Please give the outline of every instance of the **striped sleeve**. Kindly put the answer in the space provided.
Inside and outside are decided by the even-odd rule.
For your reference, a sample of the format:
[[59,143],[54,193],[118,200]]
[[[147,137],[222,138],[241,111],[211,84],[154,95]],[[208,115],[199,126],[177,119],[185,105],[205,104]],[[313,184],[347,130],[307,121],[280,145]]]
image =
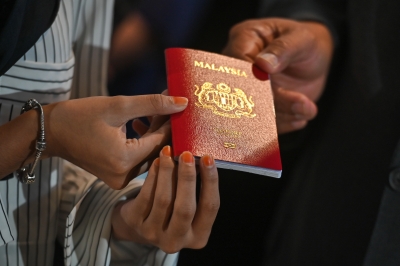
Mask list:
[[3,202],[0,195],[0,240],[0,246],[4,245],[14,240],[14,238],[12,234],[9,222],[7,217],[5,208],[4,207]]
[[107,95],[106,84],[106,79],[108,59],[108,53],[110,45],[112,26],[113,1],[109,0],[98,0],[94,1],[74,0],[74,13],[76,20],[73,26],[73,43],[74,41],[73,50],[76,58],[74,78],[73,81],[71,98],[79,98],[91,96]]
[[[172,254],[167,254],[155,246],[138,244],[126,241],[118,241],[112,238],[111,229],[111,217],[113,209],[116,203],[127,198],[135,197],[139,192],[143,182],[143,178],[138,178],[130,182],[128,186],[122,190],[112,190],[104,183],[85,171],[67,162],[65,164],[65,175],[63,183],[62,203],[61,212],[63,228],[63,235],[58,236],[59,241],[64,244],[64,259],[65,265],[93,265],[91,266],[117,265],[121,266],[128,265],[140,265],[169,266],[177,264],[178,257],[178,253]],[[75,185],[73,180],[76,180]]]

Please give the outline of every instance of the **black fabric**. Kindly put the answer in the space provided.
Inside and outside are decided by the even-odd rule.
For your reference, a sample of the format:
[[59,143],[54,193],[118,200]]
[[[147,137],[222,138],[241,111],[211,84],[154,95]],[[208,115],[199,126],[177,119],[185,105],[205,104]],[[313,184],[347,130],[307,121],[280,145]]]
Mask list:
[[[297,134],[290,134],[280,139],[280,144],[284,147],[290,142],[294,142],[298,145],[296,150],[284,150],[284,157],[291,153],[298,158],[285,166],[282,177],[288,181],[279,199],[272,225],[268,230],[264,265],[362,265],[364,261],[377,218],[382,197],[389,175],[391,157],[400,136],[400,84],[397,71],[400,67],[398,48],[400,44],[400,37],[398,33],[400,2],[396,1],[360,0],[337,1],[309,0],[306,4],[314,7],[329,6],[333,13],[327,15],[315,8],[308,8],[314,14],[310,19],[321,15],[338,35],[338,45],[335,52],[335,58],[323,98],[319,102],[319,113],[317,118],[309,124],[302,139],[296,139]],[[265,16],[275,16],[274,10],[287,10],[304,2],[299,0],[287,1],[276,1],[277,6],[266,11]],[[342,14],[343,21],[337,20],[338,16],[332,14]]]
[[284,0],[269,0],[267,1],[263,0],[261,5],[259,14],[261,17],[270,16],[289,18],[297,20],[319,21],[329,27],[334,39],[336,46],[338,45],[340,37],[343,33],[343,29],[346,16],[345,8],[346,4],[346,0],[336,0],[324,1],[304,0],[300,1]]
[[[389,182],[385,188],[380,207],[377,220],[371,239],[364,263],[364,266],[384,265],[387,266],[398,266],[400,263],[400,254],[399,250],[400,244],[400,232],[399,228],[400,222],[400,193],[399,186],[391,187]],[[391,175],[394,174],[398,181],[400,174],[400,141],[399,141],[392,159],[391,169],[392,169]]]
[[1,14],[0,19],[0,75],[2,75],[31,48],[43,33],[50,27],[56,16],[59,6],[59,0],[2,0],[0,3],[0,10]]
[[384,192],[377,221],[368,251],[365,260],[364,265],[367,266],[383,265],[388,266],[398,266],[400,262],[400,254],[399,250],[400,244],[400,232],[399,228],[400,222],[400,193],[392,190],[388,185]]

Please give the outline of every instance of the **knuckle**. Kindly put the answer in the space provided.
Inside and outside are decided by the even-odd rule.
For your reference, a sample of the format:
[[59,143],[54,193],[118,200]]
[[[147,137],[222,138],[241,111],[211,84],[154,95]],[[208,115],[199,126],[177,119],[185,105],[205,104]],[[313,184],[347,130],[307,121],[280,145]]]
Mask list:
[[150,103],[154,108],[157,112],[163,111],[166,107],[168,105],[167,101],[169,101],[163,95],[159,94],[152,94],[154,95],[149,95],[149,99]]
[[174,211],[174,213],[180,218],[178,219],[187,220],[191,220],[194,216],[196,210],[195,210],[194,206],[184,205],[179,205],[181,206],[177,206],[177,207]]
[[207,210],[209,212],[213,213],[217,213],[220,207],[220,201],[221,200],[217,199],[216,200],[208,202],[205,202],[204,206],[205,210]]
[[191,243],[193,244],[189,247],[192,249],[201,249],[205,247],[207,245],[208,241],[208,237],[198,238],[194,243]]
[[216,169],[211,169],[206,172],[205,177],[207,182],[213,184],[211,185],[215,185],[217,184],[219,179],[218,176],[218,171],[217,173]]
[[127,97],[123,96],[113,96],[112,98],[111,96],[111,100],[109,103],[109,108],[112,110],[125,110],[130,107],[129,102]]
[[181,168],[179,172],[179,179],[186,182],[190,182],[191,183],[196,181],[196,173],[194,167],[189,169],[185,167]]
[[140,197],[140,201],[141,200],[143,205],[147,205],[152,201],[152,197],[151,193],[147,192],[143,192],[143,190],[139,193]]
[[156,232],[156,230],[148,228],[144,229],[143,229],[141,233],[141,236],[148,241],[153,244],[157,244],[158,242],[158,236]]
[[279,39],[275,39],[273,43],[274,52],[277,54],[279,54],[279,51],[282,51],[288,49],[290,47],[290,43],[285,39],[281,39],[277,38]]
[[160,171],[171,171],[175,168],[175,164],[172,158],[166,157],[161,157],[160,160],[160,167],[159,165]]
[[182,245],[176,242],[171,241],[167,241],[167,243],[164,243],[160,245],[160,249],[162,249],[165,253],[170,254],[176,253],[180,251],[183,248]]
[[235,24],[229,31],[229,37],[232,38],[242,34],[248,31],[250,31],[254,30],[254,27],[258,25],[257,21],[252,19],[249,19],[242,22]]
[[156,197],[155,203],[161,208],[167,208],[171,205],[172,201],[170,197],[162,196],[157,198]]

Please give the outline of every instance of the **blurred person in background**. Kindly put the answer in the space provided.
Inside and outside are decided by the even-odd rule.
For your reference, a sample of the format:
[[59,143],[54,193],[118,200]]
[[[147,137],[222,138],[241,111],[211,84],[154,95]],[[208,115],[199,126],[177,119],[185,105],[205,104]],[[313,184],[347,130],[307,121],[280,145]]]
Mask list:
[[[400,95],[398,74],[400,37],[397,27],[400,23],[397,13],[400,8],[398,1],[354,0],[323,1],[319,0],[277,0],[264,2],[260,12],[261,19],[249,20],[233,27],[224,53],[255,63],[271,75],[275,101],[283,167],[282,179],[278,183],[274,180],[246,175],[242,175],[243,184],[232,188],[241,202],[251,208],[263,201],[265,207],[256,211],[264,212],[267,217],[263,226],[259,222],[260,213],[244,216],[237,215],[233,206],[232,213],[220,213],[208,246],[204,250],[183,253],[199,259],[197,265],[400,265],[400,232],[398,228],[400,221]],[[247,235],[237,235],[237,231],[227,231],[217,224],[223,215],[226,223],[241,224],[243,232],[255,225],[265,237],[265,243],[248,241]],[[255,184],[277,192],[247,197],[241,192],[248,189],[248,184]],[[254,257],[262,258],[254,264]],[[220,171],[221,181],[225,174]],[[231,177],[241,175],[233,172]],[[244,249],[250,245],[254,250]],[[220,250],[215,254],[213,247]],[[236,247],[230,241],[236,241]]]

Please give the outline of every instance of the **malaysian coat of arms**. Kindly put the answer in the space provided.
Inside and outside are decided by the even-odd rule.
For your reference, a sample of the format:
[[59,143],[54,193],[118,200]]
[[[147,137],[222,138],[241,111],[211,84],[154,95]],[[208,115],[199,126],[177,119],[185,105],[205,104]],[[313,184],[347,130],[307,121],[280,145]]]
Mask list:
[[223,83],[218,83],[214,89],[213,84],[209,82],[205,82],[201,87],[195,85],[196,89],[195,94],[198,99],[196,106],[204,108],[211,109],[214,114],[225,117],[232,118],[240,118],[243,116],[250,118],[254,118],[257,114],[252,113],[254,105],[251,95],[248,99],[246,95],[242,90],[238,88],[234,88],[232,92],[231,88],[227,84]]

